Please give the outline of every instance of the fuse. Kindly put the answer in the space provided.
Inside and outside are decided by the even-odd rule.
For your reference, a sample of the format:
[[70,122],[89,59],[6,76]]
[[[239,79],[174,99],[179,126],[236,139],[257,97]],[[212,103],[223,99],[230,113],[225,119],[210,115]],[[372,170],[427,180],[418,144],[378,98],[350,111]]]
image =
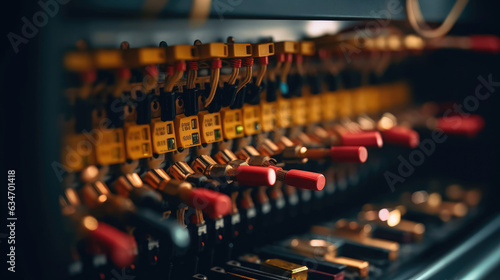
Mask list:
[[264,258],[278,258],[299,264],[303,264],[305,265],[311,263],[315,269],[328,274],[334,275],[333,279],[331,277],[330,280],[341,280],[344,279],[344,271],[348,266],[339,263],[331,262],[322,259],[315,256],[313,257],[304,256],[303,254],[299,254],[284,246],[269,245],[258,249],[257,250],[258,255]]
[[193,163],[193,168],[202,174],[214,178],[223,178],[230,183],[234,181],[244,185],[257,186],[271,186],[275,184],[276,180],[276,173],[270,168],[254,166],[249,166],[245,161],[239,160],[234,160],[230,161],[226,164],[219,164],[208,155],[203,155],[198,157],[197,157]]
[[162,212],[165,210],[166,206],[161,196],[148,185],[144,184],[141,179],[137,173],[132,173],[121,176],[115,181],[114,185],[114,189],[116,193],[124,197],[128,197],[138,206],[147,207],[157,211]]
[[307,240],[293,239],[287,245],[294,251],[299,253],[304,256],[316,258],[321,258],[329,262],[341,264],[346,266],[347,270],[353,271],[359,274],[362,278],[368,276],[369,270],[369,262],[340,256],[337,256],[337,247],[333,244],[327,241],[319,239]]
[[264,271],[279,275],[281,275],[298,280],[307,280],[307,276],[308,268],[305,266],[289,262],[279,259],[268,259],[262,263],[261,269]]
[[294,160],[302,158],[313,159],[323,159],[328,158],[335,162],[354,162],[361,163],[366,162],[368,155],[367,149],[362,146],[333,146],[329,148],[307,148],[303,146],[297,145],[298,146],[285,147],[282,152],[282,156],[284,160]]
[[320,226],[315,226],[312,228],[312,232],[319,234],[341,238],[344,238],[348,240],[359,244],[384,250],[388,252],[387,257],[390,260],[396,260],[398,256],[399,252],[399,244],[395,242],[391,241],[373,238],[362,236],[357,233],[347,232],[341,230],[342,224],[338,224],[339,228],[331,229],[326,227]]
[[184,252],[188,249],[190,241],[187,230],[174,222],[169,220],[163,220],[162,216],[151,210],[147,209],[142,209],[136,208],[130,199],[120,196],[113,195],[105,184],[99,180],[91,184],[86,183],[80,191],[82,199],[96,217],[101,217],[112,221],[119,224],[124,228],[129,225],[132,225],[143,228],[145,232],[148,232],[157,237],[163,238],[172,245],[173,248],[180,253]]
[[173,164],[168,170],[168,172],[171,176],[180,181],[186,181],[196,186],[196,187],[200,187],[208,189],[216,190],[220,187],[220,183],[218,181],[210,179],[205,176],[201,174],[196,174],[186,162],[178,161]]
[[[405,236],[410,235],[411,241],[417,242],[421,240],[425,232],[425,227],[423,224],[400,218],[388,218],[384,218],[384,213],[380,214],[379,213],[382,209],[386,209],[389,214],[389,217],[391,216],[391,211],[387,210],[387,208],[378,209],[372,205],[368,204],[363,206],[363,210],[358,214],[358,220],[374,223],[375,227],[373,233],[373,237],[378,237],[377,229],[378,230],[382,229],[382,231],[387,230],[387,233],[390,234],[389,230],[394,230],[402,233],[399,235]],[[402,215],[399,209],[394,209],[400,214],[394,214],[400,216]],[[406,236],[401,238],[407,240]],[[395,223],[397,219],[399,222]]]
[[160,169],[155,169],[147,172],[144,177],[144,181],[159,191],[168,198],[176,197],[191,207],[202,210],[211,218],[216,218],[227,215],[232,210],[231,199],[226,195],[212,190],[200,188],[195,188],[189,183],[185,181],[180,181],[170,178],[164,170]]
[[70,221],[79,239],[85,238],[94,245],[95,245],[111,259],[114,264],[119,267],[126,267],[134,262],[137,252],[137,245],[135,240],[132,236],[128,235],[112,226],[102,222],[97,221],[94,217],[85,213],[81,207],[78,195],[74,189],[67,189],[64,194],[60,199],[62,208],[62,212]]
[[250,146],[246,146],[238,152],[238,156],[242,159],[247,161],[248,164],[252,166],[262,166],[272,168],[276,173],[277,180],[298,188],[307,189],[317,191],[319,191],[323,189],[325,185],[325,179],[323,175],[318,173],[292,169],[293,170],[284,170],[280,167],[276,167],[276,161],[269,157],[260,155],[254,147]]

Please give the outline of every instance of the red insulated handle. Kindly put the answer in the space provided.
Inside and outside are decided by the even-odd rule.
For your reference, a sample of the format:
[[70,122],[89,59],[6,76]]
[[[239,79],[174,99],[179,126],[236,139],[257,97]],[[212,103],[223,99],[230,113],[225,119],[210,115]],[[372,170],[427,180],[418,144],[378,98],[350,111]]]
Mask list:
[[285,176],[285,183],[291,186],[303,189],[307,189],[317,191],[319,191],[323,189],[325,185],[325,178],[323,174],[317,173],[304,171],[300,170],[296,170],[292,169],[287,172]]
[[245,185],[256,186],[273,186],[276,182],[276,174],[275,170],[266,167],[254,166],[248,166],[242,165],[237,168],[236,173],[236,180],[240,183]]
[[204,212],[211,218],[216,218],[227,215],[231,211],[232,207],[232,203],[230,198],[226,195],[209,189],[198,188],[191,191],[188,203],[191,207],[202,210]]
[[136,255],[137,245],[135,239],[131,236],[105,223],[100,222],[95,230],[90,231],[88,236],[90,241],[102,248],[117,267],[125,267],[134,263]]
[[467,117],[457,116],[451,116],[437,119],[437,128],[448,134],[458,135],[462,135],[470,137],[473,137],[483,129],[484,125],[484,120],[481,116],[475,115],[471,115]]
[[368,152],[366,148],[362,146],[334,146],[330,148],[330,156],[332,161],[343,162],[351,162],[362,163],[366,162],[368,156]]
[[342,137],[342,146],[359,146],[372,147],[381,148],[383,145],[383,140],[381,134],[377,131],[368,131],[370,132],[348,133],[342,134],[341,139]]
[[409,128],[396,126],[390,129],[382,131],[383,139],[385,143],[413,148],[417,147],[419,144],[419,135],[416,131]]
[[500,40],[497,36],[491,35],[473,35],[471,36],[470,37],[470,48],[475,51],[481,52],[494,53],[498,53],[500,50]]

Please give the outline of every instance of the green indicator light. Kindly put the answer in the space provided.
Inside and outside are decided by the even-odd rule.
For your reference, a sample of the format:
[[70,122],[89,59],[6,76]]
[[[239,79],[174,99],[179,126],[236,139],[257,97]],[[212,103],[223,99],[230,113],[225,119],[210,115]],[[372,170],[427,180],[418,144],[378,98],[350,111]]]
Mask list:
[[220,140],[221,138],[221,133],[220,129],[215,129],[214,132],[215,140]]
[[175,149],[175,142],[174,138],[171,138],[167,139],[167,144],[168,150],[172,150]]
[[199,137],[198,133],[194,133],[193,132],[192,137],[193,144],[198,144],[199,142]]
[[236,134],[239,134],[243,133],[243,126],[239,125],[237,126],[236,127]]

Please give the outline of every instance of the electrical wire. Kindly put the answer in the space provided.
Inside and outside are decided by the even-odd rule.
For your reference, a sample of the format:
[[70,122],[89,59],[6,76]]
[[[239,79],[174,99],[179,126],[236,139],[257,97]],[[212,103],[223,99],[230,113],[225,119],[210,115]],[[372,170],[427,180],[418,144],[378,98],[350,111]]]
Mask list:
[[421,36],[428,39],[431,39],[445,36],[452,28],[455,24],[463,11],[469,0],[457,0],[449,13],[443,22],[438,28],[432,29],[426,23],[421,12],[420,7],[418,0],[406,0],[407,15],[410,23],[414,30]]
[[281,77],[280,75],[281,81],[282,83],[286,83],[287,81],[288,74],[291,68],[291,63],[290,61],[286,61],[283,65],[283,67],[281,73]]
[[205,108],[209,106],[213,100],[215,96],[216,90],[217,89],[220,76],[220,69],[214,69],[211,71],[210,86],[210,92],[205,102]]
[[197,86],[195,84],[198,72],[198,62],[193,61],[188,63],[189,67],[188,73],[187,76],[186,88],[189,89],[193,89]]
[[170,92],[174,89],[173,88],[177,82],[182,77],[183,73],[183,71],[175,71],[173,75],[169,77],[168,78],[166,84],[165,82],[165,87],[164,87],[166,92]]
[[253,58],[249,57],[246,57],[244,61],[244,66],[246,67],[246,71],[244,80],[239,83],[236,92],[237,93],[247,84],[251,81],[252,77],[253,69]]
[[230,85],[234,85],[236,81],[239,74],[239,70],[241,66],[241,59],[232,59],[231,61],[232,71],[231,75],[228,81],[229,86]]
[[267,65],[261,65],[263,64],[259,65],[259,70],[258,74],[256,78],[256,83],[254,83],[258,86],[260,86],[267,70]]

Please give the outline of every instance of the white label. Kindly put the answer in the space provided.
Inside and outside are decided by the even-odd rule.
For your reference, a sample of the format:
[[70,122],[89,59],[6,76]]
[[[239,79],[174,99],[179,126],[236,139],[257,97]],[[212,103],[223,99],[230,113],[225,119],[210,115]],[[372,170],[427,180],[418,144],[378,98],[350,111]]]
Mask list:
[[224,227],[224,221],[221,217],[219,220],[218,218],[215,222],[215,229],[217,230]]
[[105,255],[103,254],[99,254],[101,255],[95,255],[93,259],[93,263],[94,267],[96,267],[103,266],[107,264],[107,259]]
[[276,206],[279,210],[280,209],[284,208],[286,203],[285,202],[284,198],[282,197],[276,201]]
[[231,217],[231,224],[234,225],[238,223],[240,223],[240,214],[238,213],[234,214]]
[[271,211],[271,207],[270,203],[266,203],[262,205],[262,213],[265,214],[269,213]]
[[207,226],[205,225],[198,227],[198,236],[200,236],[204,234],[207,234]]
[[256,216],[256,212],[255,208],[249,208],[251,209],[247,209],[247,218],[252,218]]
[[296,193],[294,194],[289,196],[289,204],[292,205],[297,205],[299,201],[299,198],[297,194]]
[[309,201],[311,198],[311,191],[309,190],[302,190],[302,199],[305,201]]

